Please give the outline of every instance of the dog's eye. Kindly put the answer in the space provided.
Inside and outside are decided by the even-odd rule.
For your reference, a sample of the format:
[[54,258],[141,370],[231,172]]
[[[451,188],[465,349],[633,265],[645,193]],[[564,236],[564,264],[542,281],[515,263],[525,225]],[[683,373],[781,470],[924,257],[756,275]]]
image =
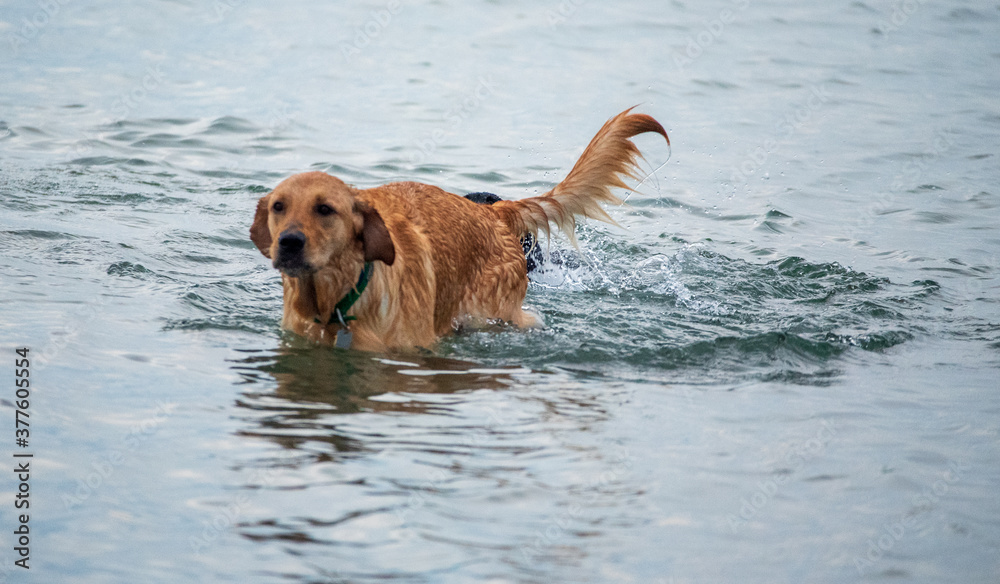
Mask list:
[[337,211],[330,206],[326,204],[320,204],[316,206],[316,211],[319,215],[324,216],[328,216],[333,214]]
[[282,212],[284,209],[284,203],[280,201],[276,201],[272,206],[272,210],[276,212]]

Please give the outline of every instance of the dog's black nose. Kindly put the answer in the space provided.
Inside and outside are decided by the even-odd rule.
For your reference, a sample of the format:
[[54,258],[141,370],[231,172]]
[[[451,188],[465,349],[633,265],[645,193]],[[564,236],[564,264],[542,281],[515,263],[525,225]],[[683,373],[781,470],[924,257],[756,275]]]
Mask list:
[[305,235],[303,233],[296,231],[286,231],[280,235],[278,243],[281,253],[296,253],[301,252],[305,245],[306,239]]

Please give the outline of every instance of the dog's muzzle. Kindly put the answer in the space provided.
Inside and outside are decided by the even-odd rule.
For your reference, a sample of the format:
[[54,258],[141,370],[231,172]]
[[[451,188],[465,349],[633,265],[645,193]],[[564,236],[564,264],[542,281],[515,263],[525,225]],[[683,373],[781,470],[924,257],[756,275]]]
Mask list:
[[295,230],[287,230],[280,235],[278,241],[278,251],[273,263],[274,267],[291,276],[296,277],[314,271],[305,259],[304,252],[307,239],[302,232]]

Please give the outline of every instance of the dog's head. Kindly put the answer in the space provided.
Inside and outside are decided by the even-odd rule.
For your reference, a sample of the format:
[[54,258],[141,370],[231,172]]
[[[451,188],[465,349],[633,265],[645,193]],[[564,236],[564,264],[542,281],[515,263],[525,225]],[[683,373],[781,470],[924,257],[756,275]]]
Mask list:
[[367,261],[379,260],[391,266],[395,258],[395,248],[382,217],[371,205],[357,199],[355,190],[340,180],[323,172],[309,172],[292,176],[282,182],[270,193],[259,200],[250,236],[263,255],[271,259],[275,268],[292,277],[300,277],[314,272],[328,265],[332,259],[341,257],[345,254],[353,254]]

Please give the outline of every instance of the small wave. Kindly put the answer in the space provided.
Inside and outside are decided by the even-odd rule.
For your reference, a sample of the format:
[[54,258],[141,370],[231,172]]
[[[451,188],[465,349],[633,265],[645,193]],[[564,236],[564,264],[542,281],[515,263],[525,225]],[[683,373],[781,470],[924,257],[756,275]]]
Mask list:
[[108,275],[134,278],[141,279],[145,279],[154,273],[140,264],[124,261],[114,263],[105,271]]
[[240,315],[231,315],[227,316],[214,316],[203,318],[174,318],[164,319],[163,331],[191,331],[198,332],[215,330],[239,332],[245,332],[264,335],[276,335],[278,322],[271,316],[258,315],[254,316]]
[[76,239],[77,237],[68,233],[46,230],[30,229],[22,230],[0,231],[0,241],[7,239],[13,240],[17,238],[25,237],[44,240],[63,240]]
[[241,118],[230,116],[226,116],[213,120],[209,126],[203,133],[208,135],[229,134],[249,134],[261,132],[261,129],[249,121]]
[[115,165],[113,166],[142,167],[156,166],[162,164],[159,162],[155,162],[139,158],[131,157],[127,158],[106,156],[92,156],[73,159],[67,163],[71,165],[90,167]]
[[855,335],[829,333],[825,336],[827,341],[840,344],[859,347],[867,351],[881,351],[903,343],[912,339],[913,335],[904,331],[888,331],[880,333],[866,333]]

